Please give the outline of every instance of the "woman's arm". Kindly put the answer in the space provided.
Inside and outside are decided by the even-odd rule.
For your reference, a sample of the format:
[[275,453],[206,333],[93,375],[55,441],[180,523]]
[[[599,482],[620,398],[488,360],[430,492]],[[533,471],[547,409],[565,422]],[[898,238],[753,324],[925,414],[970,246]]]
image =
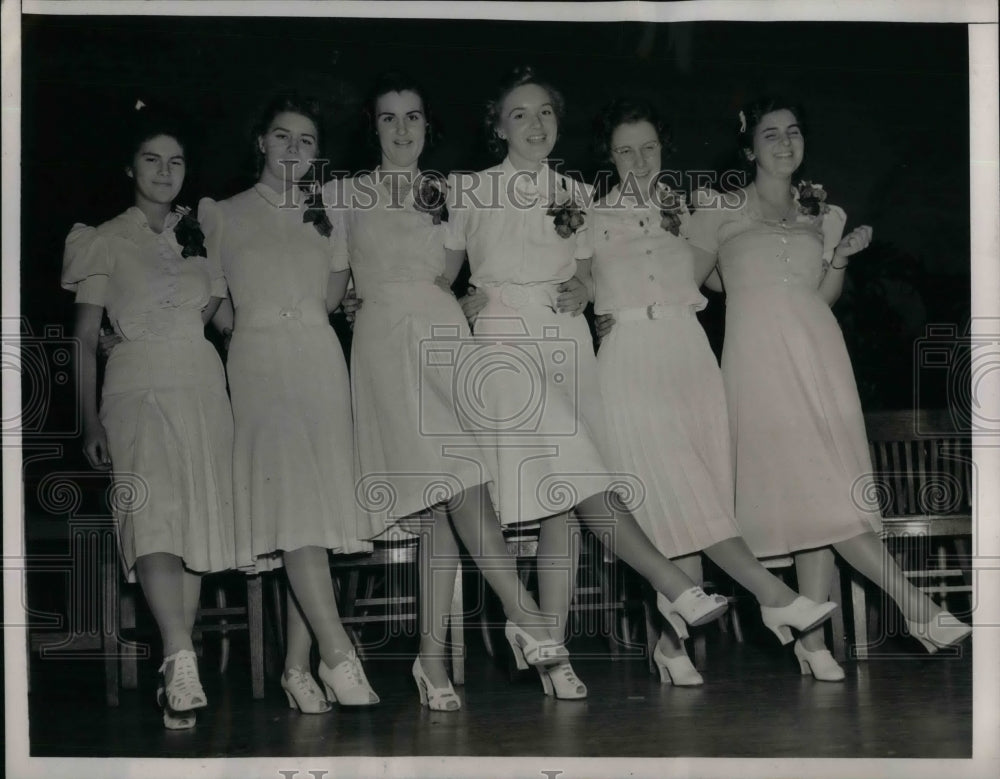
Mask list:
[[328,283],[326,294],[326,302],[327,310],[331,313],[339,307],[344,298],[350,277],[350,270],[344,270],[334,271],[329,274]]
[[103,306],[86,303],[77,303],[75,307],[75,317],[74,334],[80,345],[80,352],[77,389],[80,400],[83,426],[84,452],[91,466],[99,470],[109,470],[111,466],[106,433],[100,421],[98,413],[97,380],[97,347],[103,311]]
[[231,336],[234,326],[234,311],[231,298],[224,298],[221,301],[211,319],[212,324],[220,334],[227,338]]
[[202,316],[203,324],[207,326],[213,319],[223,300],[223,298],[215,296],[211,296],[207,305],[202,311]]
[[558,286],[557,310],[562,313],[569,313],[573,316],[577,316],[583,313],[588,303],[594,296],[594,283],[591,272],[591,258],[575,260],[577,268],[574,276]]
[[700,286],[704,286],[713,291],[718,292],[723,292],[722,280],[717,268],[717,254],[688,243],[694,254],[694,281]]
[[442,276],[449,286],[453,284],[459,273],[466,258],[466,254],[465,250],[446,249],[445,250],[445,270]]
[[[488,301],[486,295],[481,293],[474,287],[470,286],[464,296],[457,299],[470,326],[473,326],[478,316]],[[453,283],[466,258],[466,249],[453,249],[445,248],[446,268],[445,275],[450,277],[450,283]]]
[[870,226],[864,225],[857,228],[842,239],[835,249],[830,262],[819,284],[818,293],[822,299],[832,306],[840,297],[843,287],[845,272],[851,256],[867,247],[871,240],[873,232]]

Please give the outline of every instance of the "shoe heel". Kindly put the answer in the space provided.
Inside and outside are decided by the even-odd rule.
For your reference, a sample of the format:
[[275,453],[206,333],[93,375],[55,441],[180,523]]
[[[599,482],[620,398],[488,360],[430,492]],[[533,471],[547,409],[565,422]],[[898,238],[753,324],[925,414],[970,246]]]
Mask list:
[[285,694],[289,705],[289,708],[293,710],[297,710],[300,708],[291,693],[285,690]]
[[689,633],[687,629],[687,624],[681,616],[675,612],[670,612],[664,616],[679,639],[683,641],[689,639]]
[[517,670],[527,670],[529,667],[522,649],[516,642],[517,641],[509,641],[514,657]]
[[793,638],[793,635],[790,628],[786,625],[768,625],[769,629],[776,635],[782,645],[786,645],[792,642]]
[[323,680],[323,685],[325,694],[328,700],[333,703],[337,703],[337,698],[335,693],[333,689]]
[[554,697],[555,695],[553,682],[550,677],[549,672],[542,667],[538,667],[539,674],[543,687],[543,691],[546,696]]
[[801,675],[811,675],[812,671],[808,661],[800,658],[798,661]]
[[916,634],[915,638],[922,644],[929,654],[934,654],[938,652],[939,647],[929,640]]
[[416,683],[418,688],[419,699],[422,706],[428,706],[428,697],[426,688],[422,681],[422,680],[415,678]]

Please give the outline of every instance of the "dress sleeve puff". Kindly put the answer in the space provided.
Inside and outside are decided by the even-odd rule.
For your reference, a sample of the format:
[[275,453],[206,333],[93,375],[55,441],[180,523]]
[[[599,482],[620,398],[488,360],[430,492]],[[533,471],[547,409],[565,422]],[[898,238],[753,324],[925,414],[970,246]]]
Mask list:
[[470,182],[467,176],[452,173],[447,178],[448,194],[447,204],[448,214],[445,233],[445,248],[458,251],[466,250],[466,233],[468,218],[468,200],[470,196]]
[[719,246],[718,232],[726,218],[727,212],[725,196],[715,190],[703,189],[695,192],[692,199],[691,207],[693,212],[689,218],[682,220],[682,226],[687,237],[691,244],[713,254],[717,253]]
[[823,259],[828,262],[831,260],[835,249],[841,240],[846,222],[846,214],[843,209],[835,205],[830,205],[829,210],[823,217],[822,225],[823,243]]
[[[228,288],[222,267],[221,256],[221,233],[222,217],[217,204],[209,198],[203,198],[199,204],[197,215],[199,223],[205,236],[206,264],[210,279],[210,296],[224,298],[228,297]],[[212,224],[211,233],[207,224]]]
[[106,239],[96,228],[77,223],[72,227],[65,244],[61,284],[63,288],[76,293],[75,302],[104,306],[106,302],[106,293],[109,279],[114,269],[114,261]]

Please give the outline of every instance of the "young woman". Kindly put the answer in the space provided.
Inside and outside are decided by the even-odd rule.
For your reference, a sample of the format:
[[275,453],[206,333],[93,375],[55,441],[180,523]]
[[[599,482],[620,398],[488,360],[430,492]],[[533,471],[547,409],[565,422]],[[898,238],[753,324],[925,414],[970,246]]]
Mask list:
[[[84,425],[84,451],[92,467],[112,471],[113,479],[140,499],[113,505],[122,562],[130,581],[138,580],[161,633],[164,657],[157,695],[167,729],[193,728],[197,709],[208,705],[199,677],[191,635],[199,601],[201,574],[235,567],[231,461],[234,426],[221,361],[203,331],[226,291],[216,255],[207,254],[198,222],[183,209],[171,210],[186,177],[186,147],[173,121],[144,109],[136,113],[125,169],[134,191],[134,206],[96,228],[76,224],[67,238],[61,286],[76,293],[76,335],[80,343],[79,389]],[[98,410],[96,355],[102,316],[105,310],[120,341],[108,359]]]
[[[233,328],[227,363],[235,424],[234,476],[238,558],[264,570],[283,565],[289,581],[286,660],[281,682],[291,707],[316,713],[329,710],[331,701],[347,706],[373,705],[379,700],[368,683],[355,650],[339,619],[327,553],[350,553],[368,550],[371,527],[357,510],[354,497],[353,436],[348,375],[342,350],[327,315],[340,304],[350,274],[335,243],[344,236],[333,231],[325,210],[303,191],[321,147],[319,104],[293,94],[283,94],[269,102],[254,130],[260,177],[253,187],[225,201],[203,200],[199,208],[211,256],[219,256],[233,305],[221,307],[215,323],[224,331]],[[318,670],[326,695],[317,687],[308,667],[313,635],[321,657]]]
[[460,555],[451,522],[499,595],[510,622],[508,629],[535,663],[547,664],[566,659],[560,640],[537,622],[537,607],[521,586],[484,488],[492,478],[489,463],[472,433],[462,429],[450,403],[452,373],[433,359],[437,353],[455,351],[457,339],[469,336],[466,320],[450,289],[458,268],[445,270],[445,180],[420,173],[419,158],[433,132],[423,89],[404,75],[388,73],[378,79],[368,104],[369,137],[377,141],[381,162],[373,172],[327,184],[323,199],[344,221],[347,255],[362,306],[357,309],[351,355],[352,396],[355,416],[359,490],[377,533],[399,520],[402,528],[421,535],[421,599],[421,644],[412,670],[422,703],[436,710],[457,710],[462,706],[446,672],[446,621]]
[[[873,231],[864,225],[842,236],[846,216],[840,208],[825,204],[825,194],[807,185],[793,186],[793,177],[803,160],[805,134],[801,109],[786,101],[764,98],[740,111],[739,147],[754,176],[749,186],[727,197],[714,195],[693,215],[689,232],[691,242],[717,257],[727,296],[727,319],[722,365],[735,457],[735,514],[750,547],[758,557],[794,554],[800,590],[810,598],[823,599],[830,595],[835,549],[845,561],[884,589],[900,608],[912,633],[931,652],[964,639],[971,631],[910,584],[875,534],[882,524],[877,509],[862,502],[872,471],[862,412],[851,365],[831,304],[839,297],[850,257],[868,245]],[[824,646],[822,633],[816,629],[801,636],[795,648],[803,673],[836,675],[838,669]]]
[[[588,300],[591,239],[583,210],[588,195],[577,182],[559,174],[545,163],[556,142],[564,101],[529,69],[518,69],[504,81],[487,114],[487,125],[498,148],[506,148],[506,159],[494,168],[453,179],[448,237],[449,266],[457,266],[468,252],[472,282],[487,300],[474,323],[476,348],[457,369],[467,377],[454,401],[466,418],[480,424],[498,458],[497,497],[503,525],[542,519],[538,552],[540,605],[565,631],[573,585],[573,568],[568,552],[572,545],[566,512],[570,509],[658,591],[657,606],[683,639],[687,636],[686,626],[708,622],[726,611],[726,598],[707,595],[652,545],[616,491],[623,480],[610,472],[597,448],[604,413],[589,327],[580,315]],[[586,689],[567,662],[542,680],[559,697],[585,697]],[[773,614],[774,625],[815,624],[816,614],[784,609]],[[628,488],[642,488],[626,477]]]
[[[600,440],[607,462],[618,471],[635,474],[645,486],[644,498],[632,507],[637,521],[658,548],[694,580],[701,581],[701,551],[759,599],[764,620],[784,644],[792,640],[788,627],[775,624],[772,615],[784,607],[814,614],[816,623],[826,619],[836,607],[832,602],[819,605],[798,595],[761,566],[741,537],[733,514],[733,478],[725,396],[720,371],[696,312],[707,304],[698,288],[714,267],[714,257],[693,251],[686,239],[689,214],[682,197],[661,175],[662,152],[669,141],[667,129],[651,104],[617,99],[603,110],[594,126],[601,158],[614,163],[619,183],[597,202],[592,212],[595,313],[613,315],[616,324],[600,345],[598,364],[606,411],[605,437]],[[679,685],[699,685],[704,680],[691,663],[678,636],[663,631],[653,653],[662,681]],[[800,622],[800,629],[814,626]]]

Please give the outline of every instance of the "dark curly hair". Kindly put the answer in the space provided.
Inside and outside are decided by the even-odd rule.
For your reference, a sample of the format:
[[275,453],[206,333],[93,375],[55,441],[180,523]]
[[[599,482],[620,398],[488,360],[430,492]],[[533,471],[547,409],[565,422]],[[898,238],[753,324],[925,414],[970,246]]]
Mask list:
[[783,96],[777,95],[770,95],[761,97],[743,106],[742,112],[746,120],[746,129],[739,129],[741,121],[737,116],[738,159],[743,168],[752,174],[756,168],[755,162],[747,156],[752,152],[754,134],[762,119],[766,114],[780,110],[789,110],[795,117],[802,133],[806,135],[806,121],[804,109],[798,102],[790,100]]
[[266,134],[269,126],[276,116],[284,112],[297,113],[311,120],[315,126],[318,134],[317,143],[317,154],[321,146],[325,132],[323,110],[320,101],[312,97],[303,95],[293,91],[277,93],[264,105],[252,127],[252,140],[256,165],[256,176],[263,170],[264,156],[258,145],[258,139]]
[[674,151],[671,141],[672,134],[669,126],[662,118],[659,112],[651,102],[639,99],[627,98],[617,98],[601,108],[593,122],[594,136],[594,151],[597,159],[603,162],[611,160],[611,139],[615,130],[623,124],[632,124],[645,121],[652,125],[661,144],[662,154],[664,158]]
[[149,107],[142,101],[136,101],[136,106],[125,123],[126,135],[125,152],[123,159],[124,167],[131,167],[136,154],[144,142],[158,136],[167,136],[173,138],[181,147],[188,163],[189,144],[187,140],[189,130],[185,121],[178,114],[163,107]]
[[499,82],[496,93],[496,97],[488,102],[484,124],[489,148],[494,154],[503,155],[506,145],[497,134],[497,129],[499,125],[501,108],[504,100],[516,88],[529,84],[533,84],[542,88],[548,93],[558,121],[562,120],[565,114],[565,102],[561,93],[545,80],[539,78],[534,68],[530,66],[519,66],[506,74]]
[[403,73],[390,71],[379,74],[365,100],[363,110],[366,143],[372,150],[379,151],[376,122],[376,105],[379,98],[389,93],[409,91],[414,93],[419,97],[426,122],[425,151],[440,140],[441,134],[436,117],[433,116],[426,90],[417,80]]

